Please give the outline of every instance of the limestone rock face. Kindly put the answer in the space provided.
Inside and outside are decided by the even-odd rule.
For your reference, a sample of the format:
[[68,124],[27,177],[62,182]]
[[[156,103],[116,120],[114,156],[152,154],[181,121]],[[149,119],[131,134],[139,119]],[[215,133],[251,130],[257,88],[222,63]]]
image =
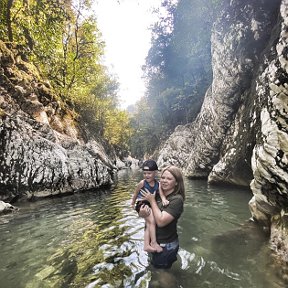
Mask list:
[[233,0],[226,11],[215,23],[212,37],[213,81],[210,88],[207,92],[201,111],[193,123],[182,127],[178,127],[165,144],[160,152],[158,161],[160,166],[172,163],[181,167],[188,177],[206,177],[210,183],[226,183],[246,186],[250,186],[254,195],[249,204],[253,218],[271,230],[271,246],[286,262],[288,247],[287,221],[288,198],[288,69],[288,0],[276,1],[265,0],[257,1]]
[[257,76],[256,72],[264,65],[264,55],[260,60],[260,55],[264,53],[265,47],[274,33],[273,29],[278,26],[277,19],[280,1],[275,1],[271,4],[269,0],[261,1],[231,1],[226,10],[214,25],[212,33],[212,55],[213,81],[205,96],[201,111],[194,122],[183,127],[178,127],[165,144],[160,152],[158,161],[161,166],[170,163],[176,163],[183,168],[186,175],[190,177],[209,177],[209,182],[222,182],[248,186],[253,177],[251,166],[252,151],[255,144],[255,134],[253,120],[253,103],[255,95],[255,80]]
[[21,197],[27,198],[40,197],[95,188],[112,183],[115,168],[101,144],[92,139],[84,139],[81,135],[80,130],[73,114],[64,104],[57,100],[49,84],[44,82],[37,73],[35,68],[23,61],[8,49],[2,41],[0,47],[0,169],[0,200],[11,200]]
[[287,231],[288,223],[288,132],[288,51],[288,1],[283,1],[280,8],[281,22],[280,34],[276,44],[276,48],[273,52],[273,58],[266,68],[257,80],[257,97],[255,102],[255,106],[262,106],[258,111],[259,130],[256,139],[256,145],[254,146],[252,159],[253,179],[251,183],[251,188],[254,195],[253,199],[256,204],[257,211],[263,210],[263,202],[267,205],[269,205],[269,209],[264,212],[265,217],[264,221],[266,225],[270,225],[271,233],[271,241],[272,247],[287,263],[288,239],[288,235]]

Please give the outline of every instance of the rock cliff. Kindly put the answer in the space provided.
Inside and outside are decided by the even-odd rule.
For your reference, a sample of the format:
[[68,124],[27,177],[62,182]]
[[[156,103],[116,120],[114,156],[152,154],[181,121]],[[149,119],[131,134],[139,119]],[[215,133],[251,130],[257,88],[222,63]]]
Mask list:
[[94,139],[87,139],[84,135],[83,131],[77,122],[74,113],[66,107],[57,97],[48,83],[42,80],[34,66],[22,60],[16,48],[11,44],[0,43],[0,199],[8,201],[23,198],[43,197],[63,193],[92,189],[111,184],[116,167],[112,164],[102,145]]
[[197,178],[201,177],[208,178],[209,183],[223,183],[250,186],[254,195],[249,204],[253,218],[269,228],[271,233],[271,247],[287,262],[288,240],[287,230],[288,200],[288,168],[287,164],[288,138],[288,0],[264,0],[258,1],[232,0],[219,19],[215,22],[211,41],[212,48],[213,81],[207,93],[200,113],[194,122],[185,126],[179,126],[163,146],[159,154],[158,164],[162,166],[171,163],[181,166],[187,176]]

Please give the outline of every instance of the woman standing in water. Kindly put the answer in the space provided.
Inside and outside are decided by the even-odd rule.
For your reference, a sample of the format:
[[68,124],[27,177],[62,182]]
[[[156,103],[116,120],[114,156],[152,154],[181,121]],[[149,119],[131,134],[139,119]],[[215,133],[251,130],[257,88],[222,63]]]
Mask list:
[[175,166],[169,166],[162,169],[160,178],[160,182],[163,193],[169,202],[169,206],[163,206],[162,202],[160,197],[147,192],[142,193],[144,199],[150,202],[151,208],[147,205],[142,205],[138,214],[142,217],[148,217],[152,209],[157,227],[156,228],[156,240],[163,249],[163,251],[158,253],[151,253],[152,257],[152,265],[156,268],[162,268],[166,269],[171,267],[173,263],[177,260],[177,255],[179,247],[179,243],[177,229],[177,222],[183,211],[185,196],[185,190],[183,178],[181,170]]

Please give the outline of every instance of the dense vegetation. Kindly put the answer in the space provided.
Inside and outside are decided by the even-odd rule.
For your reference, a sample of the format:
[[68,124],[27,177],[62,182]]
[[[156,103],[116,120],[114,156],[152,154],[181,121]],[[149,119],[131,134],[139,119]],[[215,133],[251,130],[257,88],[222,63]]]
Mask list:
[[101,34],[97,27],[97,23],[91,12],[91,1],[85,0],[24,0],[0,0],[0,39],[5,42],[12,42],[21,50],[22,58],[35,64],[44,79],[48,79],[52,86],[58,94],[60,100],[68,104],[74,111],[78,122],[85,123],[91,134],[105,139],[111,144],[121,149],[127,149],[131,130],[127,113],[117,109],[117,94],[118,84],[101,63],[104,49],[104,44],[101,38]]
[[211,83],[212,78],[210,37],[213,23],[224,1],[214,0],[163,0],[161,9],[155,12],[159,14],[159,20],[152,28],[152,45],[147,56],[145,65],[143,69],[147,87],[147,93],[135,106],[131,119],[126,112],[118,109],[117,96],[118,84],[114,78],[101,63],[105,44],[101,38],[101,33],[97,27],[97,22],[92,13],[91,0],[1,0],[0,5],[1,20],[0,25],[0,39],[6,42],[14,42],[22,51],[23,57],[35,64],[44,78],[48,79],[62,101],[66,102],[75,112],[77,120],[85,124],[92,135],[105,139],[120,151],[131,149],[132,156],[141,158],[145,154],[152,154],[169,135],[177,125],[191,122],[195,118],[201,107],[205,92]]
[[189,123],[194,120],[202,104],[205,92],[211,83],[212,79],[211,52],[211,46],[210,42],[212,26],[225,1],[209,0],[163,0],[161,9],[159,13],[159,20],[152,28],[152,45],[149,51],[144,69],[147,86],[146,96],[138,103],[134,113],[133,126],[136,131],[131,140],[131,153],[140,157],[145,153],[152,154],[169,135],[177,125]]

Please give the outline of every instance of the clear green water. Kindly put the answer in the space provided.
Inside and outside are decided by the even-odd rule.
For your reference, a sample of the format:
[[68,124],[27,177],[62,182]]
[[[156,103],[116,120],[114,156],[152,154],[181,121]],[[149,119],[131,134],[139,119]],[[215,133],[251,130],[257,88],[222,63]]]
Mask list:
[[156,270],[149,266],[148,256],[143,250],[143,221],[130,207],[130,199],[136,183],[141,179],[141,172],[128,170],[119,171],[119,183],[111,190],[81,193],[74,195],[28,203],[16,204],[21,209],[14,214],[1,216],[0,221],[0,288],[7,288],[96,287],[108,288],[113,287],[156,287],[169,288],[214,287],[273,288],[286,287],[279,269],[271,260],[268,241],[263,232],[248,221],[250,217],[248,203],[252,193],[247,189],[231,187],[210,186],[204,181],[186,180],[187,198],[185,204],[185,210],[179,222],[180,249],[177,262],[168,271]]

